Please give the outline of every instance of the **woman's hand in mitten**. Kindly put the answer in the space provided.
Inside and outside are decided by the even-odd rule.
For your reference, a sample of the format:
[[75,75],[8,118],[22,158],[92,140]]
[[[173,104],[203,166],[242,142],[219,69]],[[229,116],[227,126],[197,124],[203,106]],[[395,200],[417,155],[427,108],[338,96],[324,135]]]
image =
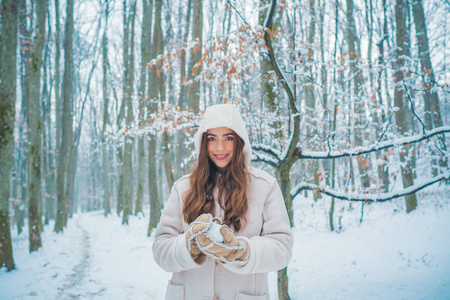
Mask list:
[[213,217],[209,214],[202,214],[194,221],[190,224],[188,229],[185,235],[186,241],[186,245],[190,253],[192,258],[198,263],[202,263],[206,258],[205,254],[201,251],[197,245],[195,240],[196,236],[205,231],[210,227],[210,223]]
[[242,239],[236,239],[233,233],[228,226],[224,226],[221,228],[221,232],[224,238],[224,243],[227,245],[233,246],[234,249],[231,250],[229,254],[224,256],[226,260],[231,262],[236,260],[241,261],[246,261],[248,258],[249,253],[249,249],[248,245],[246,241]]
[[231,262],[237,260],[244,261],[248,259],[248,244],[244,240],[240,239],[237,240],[232,232],[228,226],[222,225],[220,228],[221,237],[219,238],[214,234],[209,231],[205,231],[205,233],[197,235],[197,243],[201,251],[210,256],[223,262]]

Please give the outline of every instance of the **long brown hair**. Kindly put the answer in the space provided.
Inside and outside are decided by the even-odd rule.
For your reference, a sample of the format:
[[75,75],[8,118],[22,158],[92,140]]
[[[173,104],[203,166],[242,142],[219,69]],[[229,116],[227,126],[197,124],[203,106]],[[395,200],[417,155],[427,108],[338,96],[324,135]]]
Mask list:
[[[244,142],[237,134],[233,132],[235,143],[235,147],[232,160],[224,173],[222,173],[218,177],[218,171],[215,164],[209,158],[207,152],[207,140],[205,131],[202,136],[198,160],[190,176],[190,188],[184,195],[183,215],[185,220],[188,224],[195,220],[198,216],[204,213],[209,213],[214,216],[216,201],[224,211],[224,224],[235,227],[234,228],[237,233],[244,225],[246,221],[246,215],[248,208],[248,201],[247,197],[248,183],[250,179],[250,174],[245,163],[243,150]],[[218,199],[214,199],[214,191],[217,186],[218,190]]]

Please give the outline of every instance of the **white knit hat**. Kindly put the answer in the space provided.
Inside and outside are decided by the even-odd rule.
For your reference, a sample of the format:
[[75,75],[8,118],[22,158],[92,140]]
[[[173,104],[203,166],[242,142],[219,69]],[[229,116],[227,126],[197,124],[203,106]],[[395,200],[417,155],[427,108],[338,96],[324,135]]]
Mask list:
[[200,153],[200,146],[203,133],[212,128],[225,127],[231,129],[244,141],[244,146],[243,150],[245,163],[248,167],[251,161],[252,151],[248,135],[245,124],[236,105],[228,104],[219,104],[208,107],[206,110],[198,130],[194,136],[195,146],[197,153]]

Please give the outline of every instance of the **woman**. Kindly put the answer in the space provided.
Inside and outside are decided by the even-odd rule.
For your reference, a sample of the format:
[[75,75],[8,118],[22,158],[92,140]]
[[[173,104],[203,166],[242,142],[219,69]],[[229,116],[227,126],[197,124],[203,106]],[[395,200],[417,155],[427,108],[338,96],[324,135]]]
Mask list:
[[155,260],[161,268],[173,274],[167,289],[166,299],[177,300],[218,299],[222,300],[237,299],[269,299],[268,272],[274,271],[284,268],[289,262],[292,252],[293,238],[287,213],[281,191],[274,177],[263,171],[250,167],[252,153],[246,128],[236,106],[228,104],[210,106],[206,111],[198,131],[194,137],[198,160],[193,172],[179,179],[174,185],[156,230],[153,246],[153,253]]

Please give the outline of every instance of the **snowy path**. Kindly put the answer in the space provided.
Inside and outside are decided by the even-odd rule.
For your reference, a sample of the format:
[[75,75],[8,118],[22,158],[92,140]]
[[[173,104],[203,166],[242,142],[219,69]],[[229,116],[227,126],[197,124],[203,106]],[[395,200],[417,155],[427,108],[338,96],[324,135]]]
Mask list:
[[77,299],[81,296],[78,292],[80,288],[80,284],[86,276],[90,263],[90,256],[91,250],[89,234],[82,226],[79,217],[76,222],[77,229],[81,231],[82,234],[74,247],[79,248],[78,250],[81,255],[77,257],[79,260],[78,264],[74,266],[71,274],[66,277],[66,282],[62,286],[58,288],[58,293],[60,298],[73,299]]
[[[396,203],[368,206],[365,210],[365,221],[359,226],[358,206],[354,205],[352,209],[344,205],[337,215],[342,214],[344,228],[340,234],[329,232],[326,225],[328,205],[327,201],[317,202],[299,199],[296,203],[294,255],[288,269],[291,299],[326,300],[356,299],[361,300],[393,300],[450,299],[450,204],[440,205],[438,201],[427,206],[423,205],[410,214],[405,214]],[[146,236],[148,222],[146,217],[131,217],[129,226],[121,226],[121,219],[116,215],[105,218],[101,212],[76,214],[62,234],[52,233],[53,225],[46,226],[42,235],[44,247],[36,252],[28,254],[28,237],[26,233],[19,235],[13,230],[14,257],[17,269],[11,272],[0,269],[0,300],[16,299],[85,299],[120,300],[163,299],[170,275],[159,268],[152,258],[151,246],[154,239]],[[276,273],[269,273],[272,300],[276,300]]]

